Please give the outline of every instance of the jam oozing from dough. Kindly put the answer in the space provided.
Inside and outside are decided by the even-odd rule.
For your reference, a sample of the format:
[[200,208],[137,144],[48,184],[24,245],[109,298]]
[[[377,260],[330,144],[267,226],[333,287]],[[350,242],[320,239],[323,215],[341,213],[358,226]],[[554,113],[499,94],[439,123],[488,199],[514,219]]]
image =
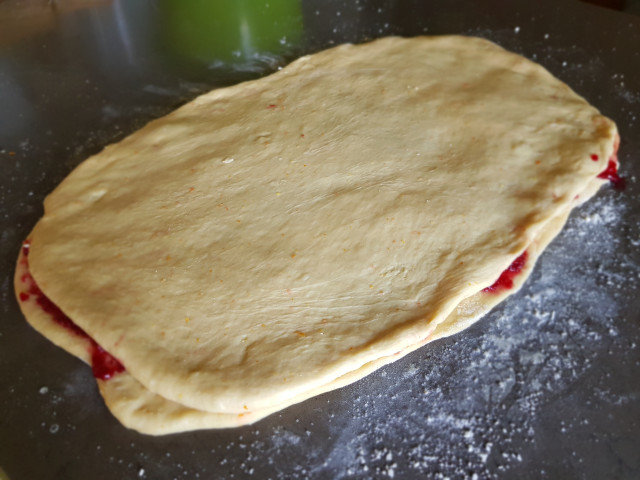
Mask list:
[[[519,256],[513,262],[500,276],[492,285],[484,289],[483,292],[490,293],[496,293],[513,288],[513,280],[522,270],[526,264],[528,255],[526,250]],[[606,169],[599,174],[598,178],[609,180],[615,189],[620,190],[624,190],[626,184],[625,179],[619,176],[618,171],[618,166],[617,151],[619,144],[619,138],[617,138],[614,147],[614,153],[610,158]],[[595,162],[599,159],[598,155],[593,154],[589,157]]]
[[598,175],[598,178],[608,180],[612,183],[613,187],[617,190],[624,190],[626,185],[625,179],[619,176],[618,171],[618,162],[617,157],[615,154],[609,159],[608,163],[607,168]]
[[29,300],[33,296],[36,303],[43,311],[47,313],[54,322],[70,331],[76,335],[88,341],[93,374],[97,379],[107,380],[111,378],[115,375],[125,370],[124,366],[114,357],[106,351],[82,329],[77,325],[41,291],[34,279],[28,270],[28,262],[27,258],[29,253],[30,244],[28,240],[23,243],[22,249],[24,264],[28,272],[22,275],[21,280],[26,286],[26,292],[21,292],[19,297],[22,302]]
[[513,279],[520,273],[525,266],[528,258],[528,252],[524,251],[521,255],[516,258],[507,269],[503,271],[499,278],[490,286],[482,290],[483,292],[490,293],[498,293],[503,291],[512,289],[514,285]]
[[123,365],[112,355],[106,351],[92,339],[90,339],[91,345],[91,358],[92,370],[94,377],[104,380],[108,380],[118,373],[123,372],[125,369]]

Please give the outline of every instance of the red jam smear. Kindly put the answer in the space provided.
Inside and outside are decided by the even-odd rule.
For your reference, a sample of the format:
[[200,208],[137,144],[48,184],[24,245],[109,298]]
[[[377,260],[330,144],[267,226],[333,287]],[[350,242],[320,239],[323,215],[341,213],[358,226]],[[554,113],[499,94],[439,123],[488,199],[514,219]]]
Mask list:
[[[606,169],[600,173],[597,177],[606,180],[610,181],[615,189],[621,191],[625,189],[626,185],[625,179],[619,176],[618,171],[619,162],[617,155],[620,143],[620,139],[619,135],[615,135],[613,153],[609,159]],[[591,157],[593,160],[593,155]]]
[[27,292],[21,292],[19,296],[21,301],[27,301],[31,296],[35,296],[35,301],[43,311],[47,313],[54,322],[89,342],[89,351],[91,358],[92,369],[94,377],[103,380],[107,380],[119,373],[125,370],[124,366],[113,356],[106,351],[81,328],[77,325],[56,305],[43,293],[37,285],[34,279],[28,270],[28,256],[30,247],[30,243],[28,240],[23,243],[22,250],[24,256],[23,260],[28,272],[24,274],[21,279],[23,283],[27,284]]
[[615,189],[620,191],[624,190],[626,186],[626,182],[624,178],[620,177],[618,173],[618,162],[617,155],[615,154],[609,159],[608,164],[606,169],[598,175],[598,178],[609,180],[612,184]]
[[91,343],[91,355],[92,371],[95,378],[106,380],[110,379],[115,375],[125,370],[124,366],[113,356],[105,350],[92,339],[90,339]]
[[512,289],[514,285],[514,278],[521,273],[527,262],[528,256],[528,252],[525,250],[521,255],[517,257],[507,269],[503,271],[499,278],[490,286],[482,290],[483,292],[490,293],[499,293],[503,291]]

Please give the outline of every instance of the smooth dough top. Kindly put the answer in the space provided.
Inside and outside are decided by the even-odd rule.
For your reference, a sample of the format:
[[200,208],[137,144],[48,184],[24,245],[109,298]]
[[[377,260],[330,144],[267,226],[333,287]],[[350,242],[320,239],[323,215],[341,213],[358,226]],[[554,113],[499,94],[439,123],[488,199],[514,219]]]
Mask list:
[[614,149],[615,125],[542,67],[480,38],[446,37],[385,38],[363,45],[346,45],[301,58],[269,77],[209,92],[80,164],[45,201],[45,213],[31,236],[30,268],[41,289],[148,389],[181,404],[208,411],[236,413],[267,408],[423,340],[463,299],[490,285],[550,219],[563,210],[605,166]]

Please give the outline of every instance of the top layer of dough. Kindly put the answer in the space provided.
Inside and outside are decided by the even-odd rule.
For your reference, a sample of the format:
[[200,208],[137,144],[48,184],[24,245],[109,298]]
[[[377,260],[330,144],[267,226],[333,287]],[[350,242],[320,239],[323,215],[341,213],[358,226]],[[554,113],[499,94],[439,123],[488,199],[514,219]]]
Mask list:
[[358,46],[346,45],[302,58],[270,77],[210,92],[85,161],[45,200],[45,213],[31,237],[30,270],[43,291],[101,345],[121,360],[129,372],[149,390],[193,408],[228,413],[265,409],[424,339],[462,300],[490,284],[551,218],[561,212],[605,165],[614,148],[615,125],[540,66],[482,39],[451,37],[387,38]]

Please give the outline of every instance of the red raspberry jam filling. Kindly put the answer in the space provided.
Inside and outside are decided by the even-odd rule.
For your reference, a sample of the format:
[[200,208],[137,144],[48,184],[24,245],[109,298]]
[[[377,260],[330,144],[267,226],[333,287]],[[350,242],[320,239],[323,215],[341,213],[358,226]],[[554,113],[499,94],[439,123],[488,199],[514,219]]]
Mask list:
[[615,189],[620,191],[625,189],[626,184],[625,179],[619,176],[618,171],[618,162],[617,157],[615,154],[609,159],[608,163],[607,168],[598,175],[598,178],[609,180],[612,184]]
[[56,305],[43,293],[37,285],[34,279],[28,270],[28,257],[30,246],[29,239],[23,243],[22,250],[24,256],[23,261],[27,269],[26,273],[22,275],[21,280],[26,286],[26,292],[21,292],[19,295],[20,300],[24,302],[29,300],[32,295],[36,303],[43,311],[47,313],[54,322],[68,330],[74,334],[88,341],[93,374],[97,379],[107,380],[111,378],[115,375],[125,370],[124,366],[113,356],[106,351],[81,328],[77,325]]
[[526,264],[528,256],[528,252],[524,251],[521,255],[516,258],[507,269],[503,271],[499,278],[490,286],[482,290],[483,292],[490,293],[499,293],[503,291],[512,289],[514,285],[514,278],[522,271]]
[[[617,134],[614,141],[614,146],[613,153],[609,159],[606,169],[599,174],[598,178],[610,181],[616,190],[624,190],[626,185],[625,179],[620,177],[618,173],[618,169],[619,163],[617,155],[620,143],[620,138]],[[599,158],[595,154],[595,160],[593,155],[591,157],[595,162]]]

